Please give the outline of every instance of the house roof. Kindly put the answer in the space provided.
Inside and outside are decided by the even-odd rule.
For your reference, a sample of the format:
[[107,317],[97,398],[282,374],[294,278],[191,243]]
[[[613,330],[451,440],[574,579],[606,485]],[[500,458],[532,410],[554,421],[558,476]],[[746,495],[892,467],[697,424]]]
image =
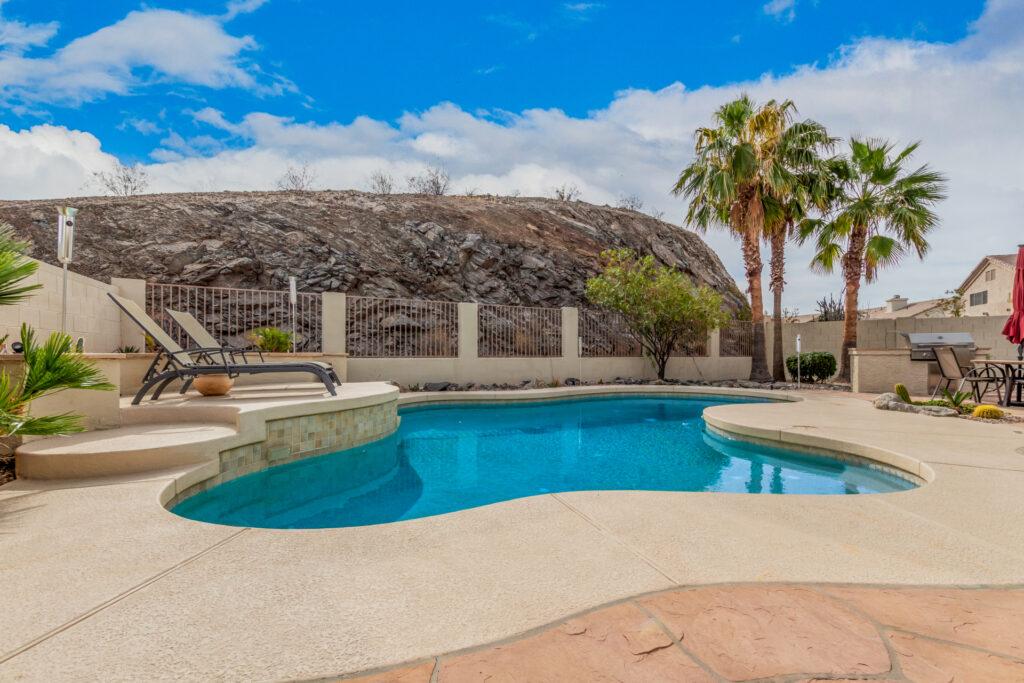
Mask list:
[[[904,308],[894,312],[890,311],[888,305],[863,309],[859,313],[859,319],[882,319],[911,318],[926,312],[940,305],[943,299],[938,298],[909,303]],[[813,313],[794,316],[788,321],[801,323],[817,321],[819,314]]]
[[860,319],[880,319],[909,318],[914,317],[932,309],[940,305],[943,299],[937,298],[935,299],[926,300],[915,302],[910,302],[902,309],[895,311],[889,311],[889,305],[860,310]]
[[1011,268],[1015,268],[1017,255],[1015,254],[1010,254],[1006,255],[988,255],[983,257],[960,286],[958,290],[962,291],[971,285],[980,275],[986,268],[989,263]]

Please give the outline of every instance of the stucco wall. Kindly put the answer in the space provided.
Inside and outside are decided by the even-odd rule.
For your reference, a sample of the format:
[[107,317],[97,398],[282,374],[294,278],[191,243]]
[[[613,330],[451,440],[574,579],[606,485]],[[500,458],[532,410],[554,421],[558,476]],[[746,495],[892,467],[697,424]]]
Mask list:
[[[104,353],[114,351],[121,343],[120,317],[118,311],[107,296],[108,292],[118,293],[115,287],[70,271],[68,280],[67,331],[75,339],[83,337],[86,351]],[[41,284],[43,288],[37,291],[23,303],[11,306],[0,306],[0,334],[10,334],[8,344],[18,338],[21,324],[26,322],[36,330],[37,338],[41,339],[61,329],[62,269],[37,260],[39,267],[37,273],[27,280],[27,284]]]

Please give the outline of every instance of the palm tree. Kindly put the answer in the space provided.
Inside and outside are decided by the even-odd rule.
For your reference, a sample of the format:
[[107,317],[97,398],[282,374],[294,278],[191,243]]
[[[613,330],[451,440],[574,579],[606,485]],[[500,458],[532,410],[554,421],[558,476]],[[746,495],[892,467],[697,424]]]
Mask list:
[[682,172],[673,189],[675,195],[689,198],[687,221],[704,231],[713,225],[724,226],[741,239],[745,269],[750,299],[753,340],[751,380],[770,381],[765,351],[763,294],[761,276],[763,268],[760,251],[760,241],[765,232],[765,198],[774,195],[781,195],[790,180],[790,174],[781,156],[780,141],[795,112],[795,105],[790,101],[777,102],[772,100],[759,107],[744,95],[718,108],[714,115],[715,128],[698,128],[695,137],[695,158]]
[[782,297],[785,284],[785,247],[788,240],[797,236],[797,227],[813,212],[822,213],[827,209],[835,187],[831,166],[835,160],[822,158],[821,154],[834,146],[836,139],[829,136],[823,125],[810,120],[790,125],[783,134],[780,147],[785,162],[790,172],[790,179],[778,194],[767,195],[765,202],[766,225],[765,230],[771,249],[770,266],[770,288],[773,294],[773,344],[772,375],[777,380],[785,380],[783,344]]
[[932,207],[945,197],[946,177],[925,165],[907,171],[908,161],[921,143],[913,143],[894,155],[894,144],[878,139],[851,139],[850,157],[834,165],[838,192],[834,207],[824,219],[805,221],[800,230],[801,241],[816,237],[816,253],[812,261],[812,268],[828,274],[841,267],[845,286],[844,336],[839,377],[848,382],[850,378],[849,350],[857,344],[858,298],[861,281],[873,282],[881,268],[896,265],[910,250],[923,259],[929,248],[927,233],[939,223]]

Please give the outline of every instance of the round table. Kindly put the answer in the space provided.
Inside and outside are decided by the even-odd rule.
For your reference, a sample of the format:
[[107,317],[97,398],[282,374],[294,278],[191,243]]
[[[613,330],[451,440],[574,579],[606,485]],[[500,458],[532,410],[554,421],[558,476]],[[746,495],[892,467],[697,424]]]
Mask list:
[[1002,401],[1002,406],[1024,406],[1024,400],[1012,401],[1012,395],[1015,385],[1024,385],[1024,360],[1014,359],[981,359],[972,361],[976,366],[991,366],[1000,369],[1003,374],[1004,382],[1004,389]]

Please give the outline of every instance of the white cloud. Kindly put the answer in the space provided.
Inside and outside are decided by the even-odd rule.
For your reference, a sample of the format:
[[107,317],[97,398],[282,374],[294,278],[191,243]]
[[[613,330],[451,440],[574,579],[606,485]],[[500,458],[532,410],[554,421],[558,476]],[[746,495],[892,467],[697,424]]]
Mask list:
[[[111,95],[123,95],[151,83],[184,83],[211,88],[239,88],[270,94],[278,94],[296,89],[287,79],[261,72],[257,65],[248,61],[245,55],[258,47],[252,36],[233,36],[225,31],[218,18],[162,9],[145,9],[131,12],[118,22],[71,41],[48,56],[26,57],[18,50],[0,51],[0,102],[77,104]],[[40,24],[27,28],[19,24],[21,28],[11,29],[14,43],[23,46],[45,43],[53,33],[47,35]]]
[[117,128],[123,130],[130,128],[143,135],[152,135],[163,131],[161,127],[154,122],[147,119],[134,117],[129,117],[122,122]]
[[770,0],[762,6],[764,12],[776,18],[787,22],[795,19],[795,12],[796,0]]
[[[271,189],[287,165],[310,161],[322,185],[335,188],[363,187],[370,173],[381,167],[401,179],[428,165],[442,163],[451,172],[454,188],[476,187],[483,192],[543,195],[564,182],[579,185],[587,201],[612,204],[622,194],[636,194],[651,208],[680,223],[686,206],[668,192],[679,171],[692,157],[692,130],[708,123],[715,107],[743,91],[758,99],[791,97],[801,106],[801,115],[821,120],[837,135],[876,135],[902,142],[924,140],[916,158],[948,174],[950,198],[939,206],[942,224],[932,237],[933,251],[925,263],[910,260],[863,291],[863,305],[879,304],[896,291],[915,298],[937,297],[956,285],[984,253],[1010,253],[1024,234],[1024,176],[1017,167],[1024,156],[1024,131],[1018,121],[1024,106],[1024,17],[1019,2],[992,2],[969,36],[953,44],[866,39],[846,47],[830,65],[800,67],[789,74],[726,86],[689,89],[677,83],[659,90],[629,90],[617,93],[608,106],[580,119],[550,108],[518,112],[468,112],[449,102],[403,116],[395,125],[361,116],[350,123],[312,123],[256,112],[233,122],[217,110],[205,109],[193,114],[202,136],[168,140],[149,169],[154,191],[225,189]],[[91,170],[110,161],[92,135],[56,127],[37,127],[19,133],[0,128],[0,158],[19,160],[0,167],[0,188],[6,198],[60,196],[76,193]],[[813,275],[804,267],[811,257],[807,248],[790,248],[786,305],[808,312],[822,295],[840,291],[840,278]],[[706,236],[738,281],[743,281],[739,246],[722,231]],[[216,150],[217,135],[242,148]]]
[[232,0],[226,4],[226,11],[221,17],[221,21],[228,22],[242,14],[246,14],[254,12],[268,2],[268,0]]
[[30,48],[46,45],[57,32],[60,25],[55,21],[42,23],[30,24],[15,20],[6,19],[2,16],[4,0],[0,0],[0,58],[4,55],[20,55]]

